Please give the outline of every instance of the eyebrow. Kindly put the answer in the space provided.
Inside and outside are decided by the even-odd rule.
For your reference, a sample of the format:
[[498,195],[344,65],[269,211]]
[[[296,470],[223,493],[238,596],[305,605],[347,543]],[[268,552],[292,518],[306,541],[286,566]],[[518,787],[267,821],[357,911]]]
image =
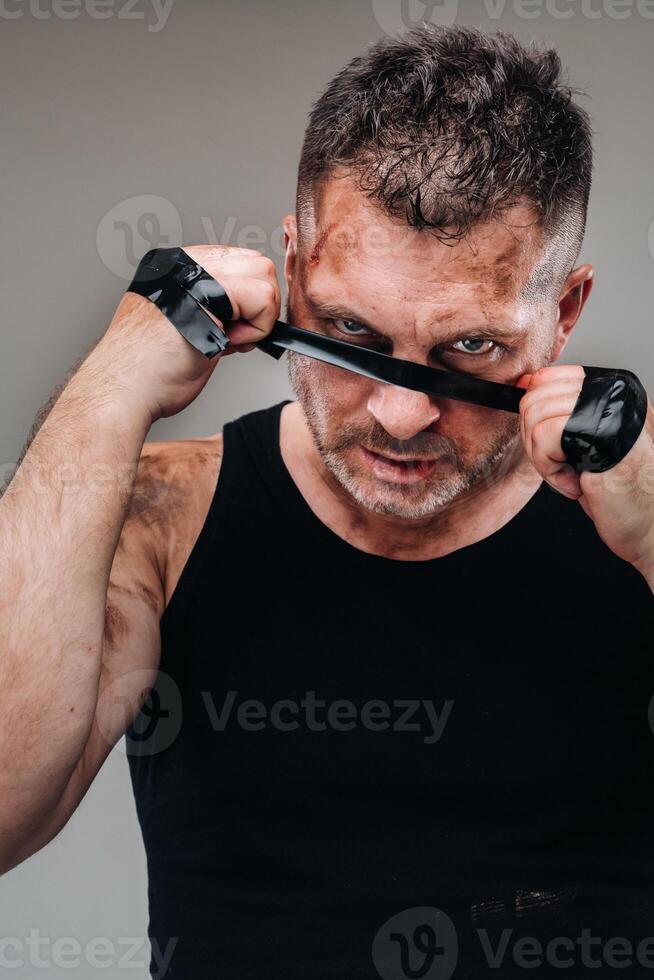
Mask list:
[[[306,305],[313,314],[333,319],[346,319],[365,327],[383,338],[392,340],[365,318],[342,306],[313,300],[311,297],[305,296]],[[438,345],[449,343],[461,338],[481,336],[488,339],[505,340],[517,339],[524,335],[524,331],[507,329],[495,324],[486,324],[472,329],[461,329],[454,331],[438,340]]]
[[343,307],[313,300],[309,297],[305,297],[306,304],[312,313],[330,318],[340,318],[350,320],[368,328],[373,331],[379,332],[366,318],[362,317]]

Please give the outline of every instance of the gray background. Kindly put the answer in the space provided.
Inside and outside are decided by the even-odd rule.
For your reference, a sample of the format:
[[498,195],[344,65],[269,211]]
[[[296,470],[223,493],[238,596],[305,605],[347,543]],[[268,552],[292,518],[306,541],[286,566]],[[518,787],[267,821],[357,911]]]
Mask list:
[[[329,78],[370,41],[402,28],[402,0],[251,0],[241,3],[175,0],[165,25],[148,0],[126,9],[124,0],[109,0],[101,20],[89,0],[71,0],[61,8],[46,0],[5,0],[0,18],[2,92],[2,218],[0,271],[3,301],[0,391],[0,465],[7,470],[17,458],[36,411],[57,382],[105,329],[131,275],[130,256],[144,253],[156,232],[172,243],[223,242],[261,248],[282,266],[280,220],[293,209],[296,167],[307,111]],[[595,131],[596,169],[586,241],[579,261],[593,262],[597,277],[591,298],[564,360],[569,362],[629,366],[654,390],[651,320],[654,237],[651,179],[654,144],[651,97],[654,81],[654,3],[650,0],[519,0],[425,4],[410,0],[408,15],[508,31],[556,45],[574,83],[588,91]],[[147,936],[145,861],[129,785],[126,758],[120,745],[112,754],[81,806],[55,842],[0,880],[0,939],[17,938],[25,966],[9,971],[15,977],[125,975],[118,963],[129,938]],[[148,440],[208,435],[239,414],[289,396],[284,366],[258,352],[226,360],[194,404],[179,416],[156,423]],[[115,965],[99,972],[83,959],[80,968],[35,968],[26,941],[33,929],[48,940],[40,956],[53,963],[53,941],[74,936],[83,946],[94,936],[116,942]],[[146,977],[144,969],[131,969],[129,977]],[[148,962],[143,947],[132,960]]]

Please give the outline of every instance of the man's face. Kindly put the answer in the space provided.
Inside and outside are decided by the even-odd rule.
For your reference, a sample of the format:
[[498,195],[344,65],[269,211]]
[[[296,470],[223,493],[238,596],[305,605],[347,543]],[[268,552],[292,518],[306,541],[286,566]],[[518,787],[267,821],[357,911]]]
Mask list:
[[[550,361],[554,344],[557,303],[552,296],[529,301],[519,294],[542,255],[542,236],[529,209],[518,206],[505,214],[502,222],[481,226],[455,245],[442,244],[430,233],[409,228],[404,221],[383,215],[347,177],[327,182],[316,210],[318,226],[308,248],[300,249],[287,274],[289,289],[287,319],[296,325],[421,364],[508,383]],[[413,519],[425,518],[491,476],[519,439],[518,416],[383,384],[302,355],[289,354],[289,376],[325,467],[357,502],[373,512]]]

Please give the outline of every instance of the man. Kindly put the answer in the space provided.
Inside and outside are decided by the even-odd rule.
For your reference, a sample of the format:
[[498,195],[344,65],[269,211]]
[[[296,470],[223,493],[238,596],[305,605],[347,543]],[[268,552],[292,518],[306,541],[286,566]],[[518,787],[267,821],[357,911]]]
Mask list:
[[[525,387],[519,416],[397,388],[294,354],[288,359],[296,400],[244,415],[212,438],[143,444],[152,420],[179,412],[199,394],[221,358],[207,363],[147,300],[127,292],[104,336],[42,415],[0,506],[3,701],[1,859],[6,871],[48,843],[69,819],[114,744],[127,732],[130,766],[148,858],[153,975],[190,978],[482,977],[592,970],[593,975],[650,975],[654,957],[654,743],[647,719],[654,682],[654,507],[652,493],[654,410],[630,453],[608,473],[574,473],[561,450],[561,433],[581,390],[582,367],[556,365],[591,290],[593,268],[575,265],[583,235],[591,173],[589,121],[560,80],[557,54],[524,49],[512,36],[426,26],[379,43],[340,71],[313,108],[300,161],[297,215],[285,218],[288,319],[303,327],[423,364]],[[252,350],[280,316],[280,291],[271,262],[250,249],[197,247],[186,249],[226,290],[234,310],[228,352]]]

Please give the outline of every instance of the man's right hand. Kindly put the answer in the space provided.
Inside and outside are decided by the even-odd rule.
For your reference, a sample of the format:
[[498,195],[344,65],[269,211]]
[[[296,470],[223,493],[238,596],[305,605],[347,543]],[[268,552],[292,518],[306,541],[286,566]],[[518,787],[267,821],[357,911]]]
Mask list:
[[121,387],[126,387],[137,399],[144,400],[153,420],[177,414],[190,404],[203,389],[221,358],[231,353],[249,351],[270,332],[280,314],[281,292],[274,263],[259,251],[235,247],[198,245],[183,247],[187,254],[223,285],[233,308],[234,318],[223,325],[207,310],[208,315],[226,331],[232,343],[222,355],[209,359],[193,348],[150,300],[130,292],[125,293],[105,334],[93,352],[94,358],[106,357],[106,367]]

